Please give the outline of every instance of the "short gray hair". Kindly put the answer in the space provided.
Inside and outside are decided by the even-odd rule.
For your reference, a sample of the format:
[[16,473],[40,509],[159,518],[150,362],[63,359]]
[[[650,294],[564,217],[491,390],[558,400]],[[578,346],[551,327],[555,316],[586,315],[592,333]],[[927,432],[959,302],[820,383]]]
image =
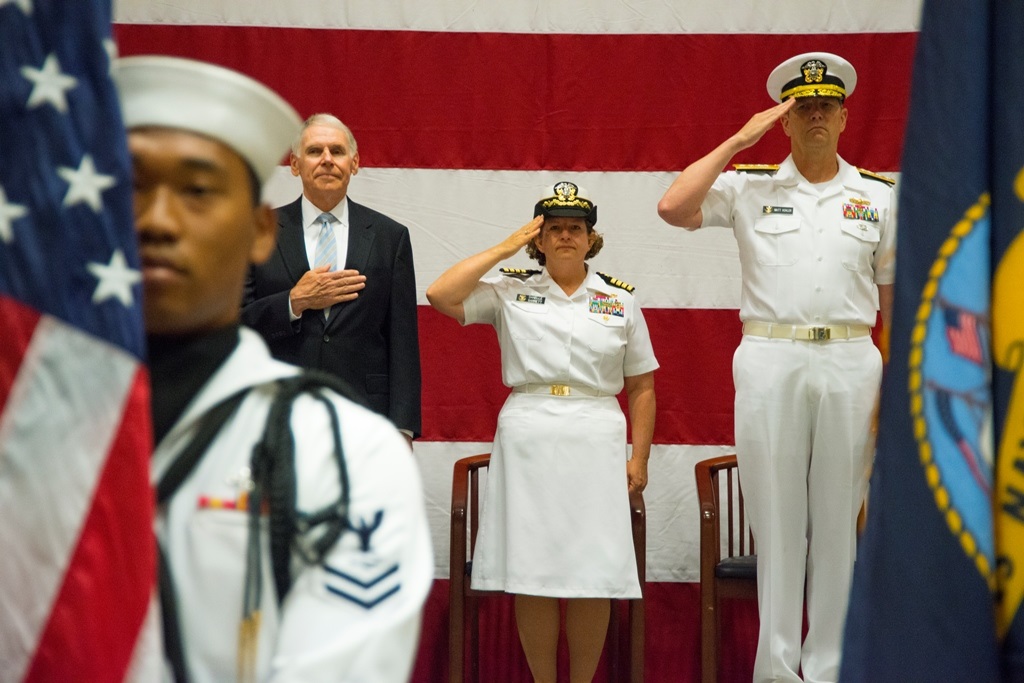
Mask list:
[[304,121],[299,131],[292,144],[292,153],[297,156],[299,155],[302,138],[306,130],[310,127],[316,125],[330,127],[340,130],[346,134],[349,144],[349,151],[350,155],[355,155],[359,149],[353,133],[342,121],[332,114],[326,113],[315,113]]

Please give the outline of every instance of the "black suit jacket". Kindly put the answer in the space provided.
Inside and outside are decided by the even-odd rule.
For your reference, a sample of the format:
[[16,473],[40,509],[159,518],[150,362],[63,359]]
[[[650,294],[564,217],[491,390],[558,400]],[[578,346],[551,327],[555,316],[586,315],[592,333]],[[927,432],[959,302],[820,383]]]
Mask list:
[[327,371],[347,381],[370,408],[390,418],[397,427],[421,434],[421,385],[414,264],[408,228],[382,214],[349,200],[349,237],[345,269],[354,269],[366,276],[366,285],[355,300],[333,306],[326,321],[322,310],[306,310],[298,321],[289,321],[289,291],[309,268],[303,235],[300,199],[278,209],[278,241],[276,250],[266,263],[251,269],[244,289],[242,321],[262,334],[276,358],[305,367]]

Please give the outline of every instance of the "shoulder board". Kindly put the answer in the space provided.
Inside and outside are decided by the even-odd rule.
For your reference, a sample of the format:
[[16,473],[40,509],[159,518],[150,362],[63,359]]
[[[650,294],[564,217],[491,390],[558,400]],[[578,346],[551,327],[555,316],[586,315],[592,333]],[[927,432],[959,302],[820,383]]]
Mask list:
[[512,268],[502,267],[500,270],[501,274],[506,276],[515,277],[521,280],[524,280],[534,275],[541,273],[542,271],[535,269]]
[[614,277],[602,272],[597,272],[597,275],[609,285],[620,288],[630,293],[634,293],[635,287],[632,285],[624,282]]
[[858,171],[862,177],[883,182],[891,186],[895,186],[896,180],[890,177],[881,175],[867,170],[858,168]]
[[773,174],[779,170],[779,164],[733,164],[733,168],[738,172],[753,173]]

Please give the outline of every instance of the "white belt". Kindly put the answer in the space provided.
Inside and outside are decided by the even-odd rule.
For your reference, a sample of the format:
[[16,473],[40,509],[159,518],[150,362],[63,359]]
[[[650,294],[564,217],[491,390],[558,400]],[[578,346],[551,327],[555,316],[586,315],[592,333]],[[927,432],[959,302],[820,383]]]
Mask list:
[[838,339],[851,339],[870,336],[871,328],[866,325],[832,325],[816,326],[770,323],[758,321],[747,321],[743,323],[742,331],[744,335],[748,335],[774,339],[787,339],[805,341],[824,341]]
[[575,396],[584,396],[595,397],[610,396],[611,394],[594,389],[590,387],[574,384],[527,384],[513,387],[513,392],[535,394],[541,394],[564,397]]

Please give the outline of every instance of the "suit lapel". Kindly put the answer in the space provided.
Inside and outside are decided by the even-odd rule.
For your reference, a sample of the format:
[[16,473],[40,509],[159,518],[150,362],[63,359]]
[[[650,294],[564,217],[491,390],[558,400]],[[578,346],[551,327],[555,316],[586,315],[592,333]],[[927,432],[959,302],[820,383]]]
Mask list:
[[290,278],[296,283],[303,274],[309,270],[309,262],[306,250],[302,222],[301,197],[297,200],[278,209],[278,232],[277,247],[286,270]]
[[[348,199],[349,218],[348,247],[344,269],[354,269],[365,275],[367,269],[371,247],[376,233],[372,229],[372,219],[370,213],[362,206]],[[328,318],[327,325],[331,327],[335,326],[336,320],[344,316],[351,307],[359,302],[358,296],[355,300],[333,307]]]
[[371,217],[364,207],[348,199],[349,203],[349,220],[348,251],[345,265],[345,269],[355,269],[361,273],[365,272],[374,235]]

